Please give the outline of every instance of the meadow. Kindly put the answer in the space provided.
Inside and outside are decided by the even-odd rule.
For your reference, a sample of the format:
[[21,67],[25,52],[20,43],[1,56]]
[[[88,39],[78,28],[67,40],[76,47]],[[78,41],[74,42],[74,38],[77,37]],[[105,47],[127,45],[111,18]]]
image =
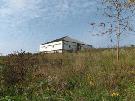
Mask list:
[[0,64],[3,68],[0,68],[0,101],[135,101],[135,48],[121,48],[120,55],[120,60],[118,63],[116,60],[116,49],[93,49],[85,51],[74,53],[69,53],[57,54],[59,53],[51,54],[43,54],[45,53],[34,54],[23,52],[11,54],[7,56],[0,58]]

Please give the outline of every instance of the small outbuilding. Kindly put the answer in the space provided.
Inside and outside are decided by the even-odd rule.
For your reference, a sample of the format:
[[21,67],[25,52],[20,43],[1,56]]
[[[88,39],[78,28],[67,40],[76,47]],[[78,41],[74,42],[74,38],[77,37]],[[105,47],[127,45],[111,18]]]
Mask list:
[[48,42],[45,43],[40,45],[40,51],[39,49],[40,52],[51,53],[62,53],[66,51],[69,52],[76,52],[81,50],[88,49],[92,48],[92,45],[89,45],[75,39],[68,37],[70,36],[66,36],[61,38]]

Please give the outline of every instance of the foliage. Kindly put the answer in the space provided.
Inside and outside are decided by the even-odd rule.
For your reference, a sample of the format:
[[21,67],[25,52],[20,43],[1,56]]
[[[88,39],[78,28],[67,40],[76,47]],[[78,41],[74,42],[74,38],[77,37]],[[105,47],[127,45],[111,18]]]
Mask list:
[[73,53],[55,54],[32,54],[23,52],[9,55],[4,59],[5,63],[1,73],[2,76],[0,88],[0,101],[127,101],[127,100],[131,101],[135,101],[135,67],[134,69],[135,64],[134,57],[135,59],[134,52],[135,48],[122,48],[120,53],[121,58],[119,64],[115,64],[116,62],[114,52],[115,54],[115,49],[92,49],[88,51],[84,52]]

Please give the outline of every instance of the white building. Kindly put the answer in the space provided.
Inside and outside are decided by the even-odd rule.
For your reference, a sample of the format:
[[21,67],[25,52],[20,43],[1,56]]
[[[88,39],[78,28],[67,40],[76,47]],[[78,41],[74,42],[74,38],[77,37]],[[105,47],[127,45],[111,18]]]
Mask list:
[[61,38],[45,43],[40,45],[40,52],[51,53],[55,53],[56,52],[61,53],[65,51],[73,52],[80,51],[80,50],[92,48],[92,45],[90,45],[84,44],[84,43],[77,40],[71,38],[67,36]]

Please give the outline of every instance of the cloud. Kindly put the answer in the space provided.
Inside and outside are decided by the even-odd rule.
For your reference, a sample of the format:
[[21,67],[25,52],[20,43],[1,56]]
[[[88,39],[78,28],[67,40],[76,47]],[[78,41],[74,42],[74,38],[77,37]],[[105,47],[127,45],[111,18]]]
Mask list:
[[0,19],[4,21],[16,22],[16,24],[19,23],[30,20],[36,18],[44,19],[52,21],[59,20],[57,19],[62,20],[70,16],[70,17],[75,16],[81,16],[79,15],[90,13],[91,10],[92,12],[94,5],[95,7],[95,1],[93,0],[59,0],[3,0],[3,5],[0,9]]
[[8,3],[9,7],[16,9],[19,9],[22,8],[20,9],[25,8],[26,4],[26,0],[9,0]]

